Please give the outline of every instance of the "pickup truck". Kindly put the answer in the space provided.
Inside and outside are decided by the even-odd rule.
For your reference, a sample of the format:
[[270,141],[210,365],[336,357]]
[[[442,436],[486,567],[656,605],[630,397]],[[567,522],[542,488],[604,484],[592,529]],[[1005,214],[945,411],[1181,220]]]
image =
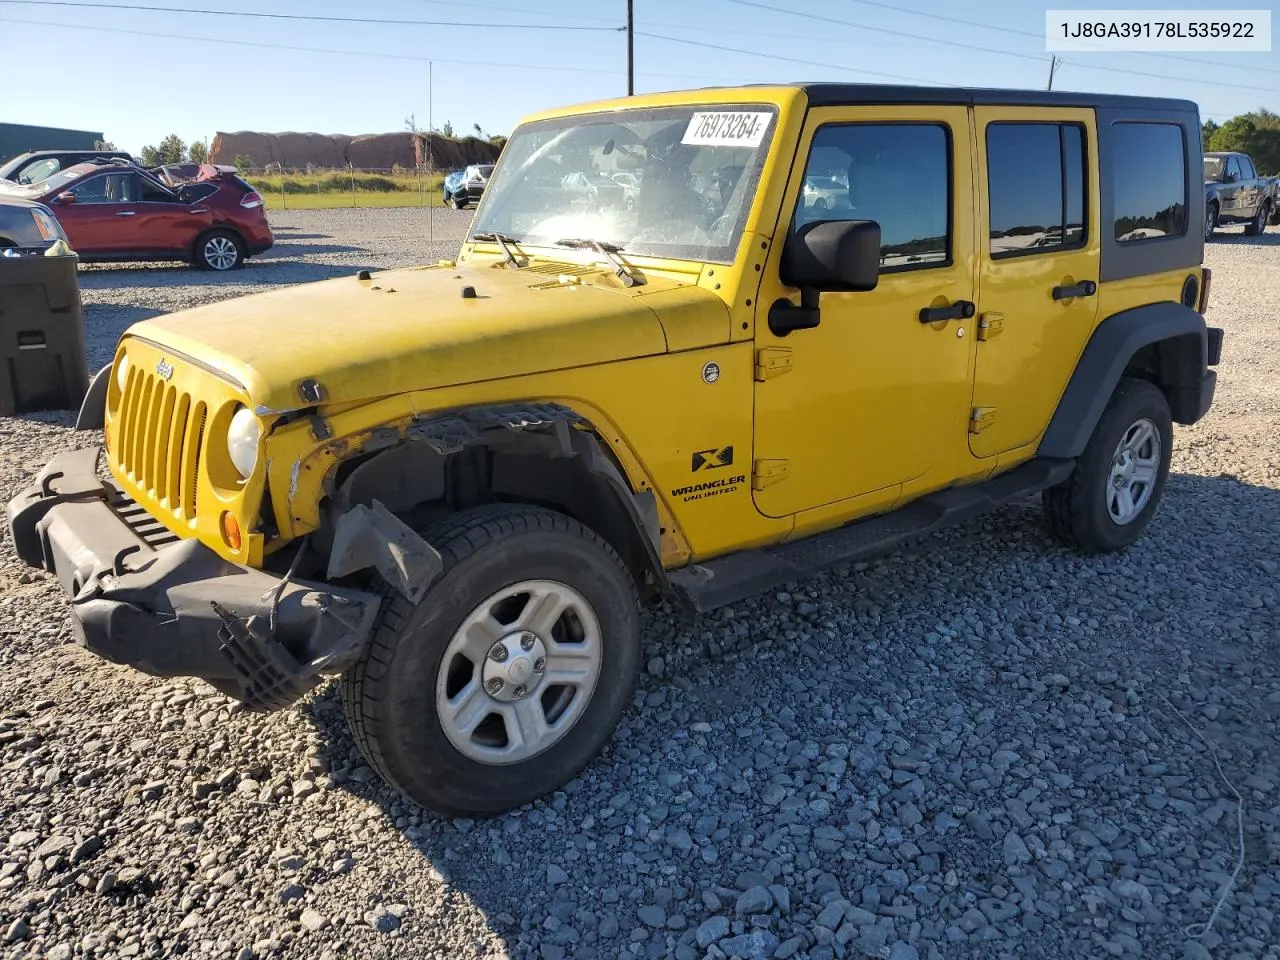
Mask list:
[[1279,202],[1275,178],[1260,177],[1249,155],[1236,152],[1210,152],[1203,155],[1205,198],[1205,239],[1209,240],[1218,226],[1244,223],[1246,235],[1258,235],[1264,231],[1268,222],[1277,223]]

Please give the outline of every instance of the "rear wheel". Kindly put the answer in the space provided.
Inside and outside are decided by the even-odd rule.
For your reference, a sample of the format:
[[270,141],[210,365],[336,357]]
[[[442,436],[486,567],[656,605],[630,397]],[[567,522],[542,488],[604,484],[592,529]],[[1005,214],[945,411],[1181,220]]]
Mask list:
[[227,230],[216,230],[205,234],[197,240],[195,251],[196,264],[204,269],[222,272],[238,268],[243,264],[245,256],[245,246],[239,236]]
[[1254,219],[1246,226],[1244,231],[1246,235],[1254,236],[1262,234],[1266,229],[1268,214],[1268,208],[1267,204],[1263,203],[1259,207]]
[[1051,530],[1062,541],[1084,553],[1102,553],[1124,549],[1140,537],[1155,512],[1168,475],[1172,446],[1172,422],[1167,400],[1159,388],[1145,381],[1125,378],[1117,386],[1069,480],[1042,493],[1044,510]]
[[468,511],[443,521],[424,534],[445,558],[445,573],[415,607],[397,593],[389,594],[368,651],[343,677],[342,696],[354,737],[368,761],[388,782],[421,806],[449,816],[491,816],[525,804],[563,785],[589,763],[612,734],[635,686],[639,660],[638,607],[634,582],[614,550],[593,532],[567,516],[540,508],[506,505]]

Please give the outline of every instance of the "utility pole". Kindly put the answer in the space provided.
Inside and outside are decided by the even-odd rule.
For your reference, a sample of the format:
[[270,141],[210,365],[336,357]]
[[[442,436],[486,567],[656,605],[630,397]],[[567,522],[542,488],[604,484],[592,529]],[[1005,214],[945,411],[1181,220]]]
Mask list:
[[1051,91],[1054,77],[1057,65],[1061,62],[1056,55],[1051,55],[1051,61],[1047,90]]
[[633,11],[633,0],[627,0],[627,23],[626,27],[627,39],[627,96],[634,96],[634,34]]
[[[434,136],[433,111],[433,60],[428,60],[428,89],[429,98],[428,107],[428,132],[426,140],[428,153],[428,173],[434,173],[434,158],[432,137]],[[428,199],[428,241],[434,241],[434,205]]]

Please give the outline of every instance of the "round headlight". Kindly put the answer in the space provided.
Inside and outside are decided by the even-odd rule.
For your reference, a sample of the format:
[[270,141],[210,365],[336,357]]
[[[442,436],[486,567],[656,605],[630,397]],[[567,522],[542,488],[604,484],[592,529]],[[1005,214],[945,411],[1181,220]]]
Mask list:
[[242,478],[246,479],[252,474],[258,459],[261,434],[261,424],[259,420],[249,408],[241,406],[232,417],[227,436],[227,446],[229,457]]
[[123,393],[127,383],[127,377],[129,365],[128,354],[123,354],[120,359],[116,369],[116,380],[119,390]]

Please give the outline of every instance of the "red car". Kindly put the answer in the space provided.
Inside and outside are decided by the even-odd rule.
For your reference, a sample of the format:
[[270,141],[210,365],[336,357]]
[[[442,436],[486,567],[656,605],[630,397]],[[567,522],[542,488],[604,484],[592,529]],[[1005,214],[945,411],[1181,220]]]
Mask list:
[[142,261],[181,260],[210,270],[224,271],[240,267],[246,258],[270,248],[274,241],[261,196],[230,167],[200,165],[193,171],[161,170],[160,176],[128,162],[86,162],[69,167],[34,185],[0,185],[0,196],[18,196],[46,204],[54,213],[82,261]]

